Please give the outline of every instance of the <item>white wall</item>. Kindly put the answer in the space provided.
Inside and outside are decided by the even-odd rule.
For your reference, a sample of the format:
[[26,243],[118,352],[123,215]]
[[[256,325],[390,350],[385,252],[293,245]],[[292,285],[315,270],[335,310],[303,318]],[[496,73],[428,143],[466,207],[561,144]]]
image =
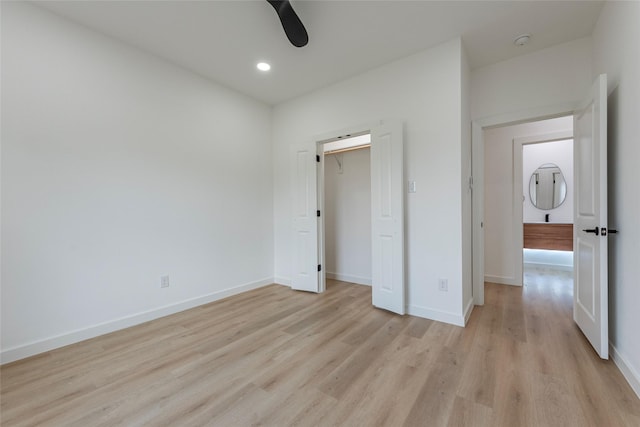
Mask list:
[[[2,355],[4,362],[129,325],[272,281],[273,269],[271,130],[271,108],[155,58],[30,5],[4,2],[2,6]],[[159,289],[160,275],[170,274],[170,288]]]
[[[544,222],[548,213],[550,223],[573,223],[573,207],[574,191],[573,168],[573,140],[568,140],[522,145],[522,182],[523,186],[522,193],[524,197],[523,208],[523,222]],[[540,209],[533,205],[530,195],[530,180],[533,173],[542,165],[547,163],[553,163],[560,168],[566,184],[566,197],[563,203],[558,207],[546,210]]]
[[640,192],[638,188],[640,181],[640,169],[637,164],[640,157],[640,122],[639,118],[640,106],[640,24],[640,2],[607,2],[603,8],[593,35],[594,63],[594,75],[608,73],[608,141],[609,227],[620,229],[620,234],[609,237],[609,292],[610,340],[614,348],[613,357],[640,397],[640,335],[637,328],[640,323],[640,311],[637,306],[640,299],[640,288],[638,282],[640,275]]
[[[406,195],[406,252],[409,313],[456,323],[462,323],[462,211],[460,191],[461,185],[461,41],[457,39],[421,53],[392,63],[278,106],[274,110],[273,138],[274,144],[275,214],[275,278],[282,283],[290,283],[292,260],[290,188],[288,156],[290,144],[312,141],[315,136],[386,118],[404,122],[405,160],[405,179],[416,181],[417,192]],[[438,291],[438,278],[448,278],[449,292]]]
[[[504,61],[474,70],[471,76],[471,111],[472,119],[484,118],[542,107],[570,104],[581,100],[592,82],[592,51],[590,38],[583,38]],[[573,108],[571,104],[567,111]]]
[[513,139],[546,134],[572,129],[572,117],[559,118],[488,129],[484,131],[484,172],[484,188],[485,206],[484,219],[485,241],[485,277],[487,281],[508,284],[520,284],[521,282],[516,264],[519,258],[516,253],[522,249],[517,241],[513,225],[514,213],[513,188],[514,190]]
[[[326,155],[324,164],[325,178],[325,261],[327,277],[357,283],[371,285],[372,265],[371,226],[371,201],[370,148],[363,148],[357,150],[336,154]],[[343,166],[340,174],[337,159]]]

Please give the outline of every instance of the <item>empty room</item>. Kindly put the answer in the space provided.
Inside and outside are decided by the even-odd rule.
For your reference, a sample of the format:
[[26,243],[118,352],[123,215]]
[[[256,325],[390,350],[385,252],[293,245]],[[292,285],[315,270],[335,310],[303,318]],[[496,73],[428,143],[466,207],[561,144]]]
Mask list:
[[592,426],[640,426],[640,261],[640,167],[640,83],[640,1],[370,1],[260,0],[232,1],[4,1],[0,2],[0,183],[1,187],[0,354],[0,425],[5,426]]

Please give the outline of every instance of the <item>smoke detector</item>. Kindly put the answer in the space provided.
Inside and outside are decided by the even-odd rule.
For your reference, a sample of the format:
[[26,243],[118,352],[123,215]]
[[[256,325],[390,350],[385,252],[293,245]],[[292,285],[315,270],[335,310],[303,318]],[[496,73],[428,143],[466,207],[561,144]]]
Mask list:
[[519,47],[527,44],[530,42],[531,36],[530,34],[522,34],[514,39],[514,44]]

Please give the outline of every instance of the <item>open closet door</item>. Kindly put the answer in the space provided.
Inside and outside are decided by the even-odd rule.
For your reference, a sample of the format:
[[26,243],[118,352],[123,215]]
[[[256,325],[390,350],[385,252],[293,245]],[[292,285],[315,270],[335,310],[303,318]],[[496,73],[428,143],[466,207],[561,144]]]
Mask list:
[[292,146],[291,153],[291,182],[293,198],[293,268],[291,288],[297,290],[316,292],[320,292],[319,281],[318,232],[317,199],[317,146],[315,142]]
[[574,114],[574,182],[575,186],[574,231],[574,320],[602,359],[608,359],[608,311],[607,204],[607,87],[606,75],[600,75],[593,85],[589,94],[579,109]]
[[384,123],[371,129],[371,191],[372,213],[372,301],[374,306],[400,314],[405,314],[404,257],[404,207],[403,145],[402,124],[397,123]]

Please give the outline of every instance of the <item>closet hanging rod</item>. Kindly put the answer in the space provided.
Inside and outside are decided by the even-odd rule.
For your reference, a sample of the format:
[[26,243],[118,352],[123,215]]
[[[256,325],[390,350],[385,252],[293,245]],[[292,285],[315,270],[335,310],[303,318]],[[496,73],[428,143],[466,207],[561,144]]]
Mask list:
[[368,148],[372,145],[369,143],[370,144],[365,144],[357,146],[344,148],[342,149],[338,149],[330,151],[326,151],[323,155],[337,154],[345,152],[352,151],[365,148]]

